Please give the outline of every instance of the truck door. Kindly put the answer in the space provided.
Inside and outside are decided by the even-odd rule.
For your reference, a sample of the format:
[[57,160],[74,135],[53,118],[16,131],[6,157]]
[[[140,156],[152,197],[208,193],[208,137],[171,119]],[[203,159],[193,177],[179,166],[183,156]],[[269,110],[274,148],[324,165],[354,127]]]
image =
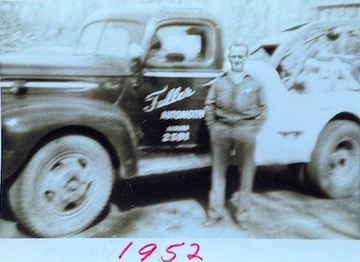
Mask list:
[[194,24],[186,23],[169,23],[158,27],[150,41],[150,46],[145,65],[142,84],[138,91],[142,105],[141,110],[140,123],[143,136],[141,142],[142,146],[177,147],[188,147],[199,146],[207,144],[208,138],[207,132],[204,122],[204,103],[211,81],[221,73],[216,65],[214,34],[209,25],[203,24]]

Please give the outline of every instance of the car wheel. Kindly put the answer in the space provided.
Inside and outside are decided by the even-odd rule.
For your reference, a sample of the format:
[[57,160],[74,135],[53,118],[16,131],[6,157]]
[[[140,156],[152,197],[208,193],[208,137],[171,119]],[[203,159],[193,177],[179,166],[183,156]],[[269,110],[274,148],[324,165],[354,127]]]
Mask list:
[[35,154],[9,190],[9,200],[12,211],[20,223],[33,234],[44,237],[55,237],[73,234],[82,231],[93,222],[106,206],[113,187],[113,169],[109,154],[98,142],[88,137],[79,135],[69,135],[55,139],[44,146]]
[[324,195],[330,198],[339,198],[348,197],[359,190],[360,178],[360,126],[353,122],[345,120],[335,120],[337,121],[330,122],[323,130],[320,135],[315,148],[312,154],[312,159],[308,166],[308,180],[315,188],[320,190]]

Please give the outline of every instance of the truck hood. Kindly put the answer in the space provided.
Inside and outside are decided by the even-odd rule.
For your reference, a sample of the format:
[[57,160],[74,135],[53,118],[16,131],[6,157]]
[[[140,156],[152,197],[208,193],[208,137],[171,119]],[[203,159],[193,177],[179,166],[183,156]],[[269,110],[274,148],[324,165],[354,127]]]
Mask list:
[[5,55],[0,57],[0,74],[3,79],[10,78],[59,78],[63,79],[67,77],[88,77],[103,76],[123,76],[131,74],[131,68],[130,59],[101,56],[76,56],[72,55],[66,56],[55,56],[21,55]]

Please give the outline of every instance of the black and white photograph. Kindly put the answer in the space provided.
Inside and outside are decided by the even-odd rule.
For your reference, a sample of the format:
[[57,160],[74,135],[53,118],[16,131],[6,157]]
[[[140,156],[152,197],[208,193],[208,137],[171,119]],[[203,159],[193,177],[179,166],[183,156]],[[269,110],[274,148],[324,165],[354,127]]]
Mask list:
[[[320,261],[323,253],[340,255],[326,261],[357,261],[350,253],[336,254],[336,248],[350,250],[360,241],[360,0],[104,0],[40,0],[0,1],[0,8],[1,163],[1,197],[0,238],[7,246],[27,240],[41,247],[52,240],[67,243],[86,243],[91,240],[117,245],[116,253],[84,261],[242,261],[281,261]],[[234,243],[254,243],[261,251],[264,239],[269,245],[264,250],[283,243],[284,252],[276,260],[266,256],[243,257]],[[285,246],[290,242],[293,248],[304,241],[313,258],[291,257]],[[9,250],[5,261],[18,261],[14,250]],[[311,249],[312,243],[326,243],[318,249]],[[35,257],[30,261],[43,261],[44,257]],[[230,251],[229,257],[218,254]]]

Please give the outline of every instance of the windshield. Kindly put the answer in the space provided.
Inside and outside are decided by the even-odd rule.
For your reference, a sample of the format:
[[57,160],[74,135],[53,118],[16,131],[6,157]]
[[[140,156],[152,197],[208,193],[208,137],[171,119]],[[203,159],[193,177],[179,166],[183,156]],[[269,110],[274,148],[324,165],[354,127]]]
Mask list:
[[128,48],[131,43],[136,43],[141,44],[143,34],[143,30],[140,23],[129,21],[113,21],[109,22],[99,22],[93,23],[85,27],[83,31],[75,53],[77,55],[104,55],[124,57],[128,54]]

